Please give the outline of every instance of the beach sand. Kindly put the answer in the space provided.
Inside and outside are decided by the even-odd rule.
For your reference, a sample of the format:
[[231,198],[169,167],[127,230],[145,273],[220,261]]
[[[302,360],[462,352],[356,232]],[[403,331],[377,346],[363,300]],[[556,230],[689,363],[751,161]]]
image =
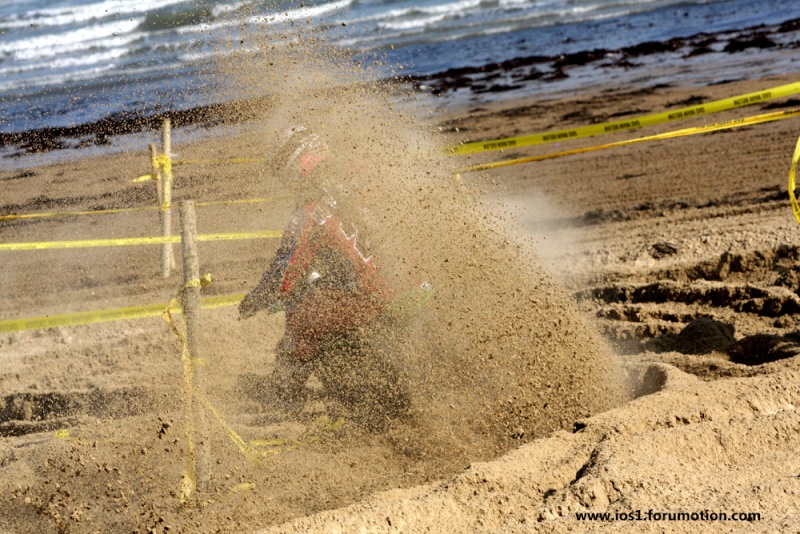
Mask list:
[[[577,390],[557,393],[571,401],[537,435],[516,434],[494,450],[398,447],[402,437],[369,433],[345,420],[344,427],[325,417],[324,401],[309,404],[301,419],[276,418],[243,392],[241,378],[266,373],[283,327],[281,314],[238,322],[234,307],[204,312],[203,350],[214,387],[209,396],[226,422],[248,441],[279,439],[258,467],[248,463],[215,421],[205,466],[217,476],[199,509],[178,507],[184,442],[180,417],[180,344],[160,317],[0,335],[0,489],[0,532],[243,532],[417,532],[720,531],[799,531],[800,363],[797,226],[786,195],[787,176],[798,133],[796,118],[720,132],[645,143],[503,168],[483,175],[464,173],[464,188],[479,191],[479,203],[512,213],[509,232],[535,248],[537,260],[559,289],[545,285],[542,314],[564,314],[551,328],[563,345],[602,356],[635,398],[624,402],[594,399],[581,377],[573,377]],[[644,75],[638,84],[608,84],[574,91],[460,105],[427,118],[426,128],[442,131],[448,142],[495,138],[640,116],[796,82],[797,73],[708,85],[652,82]],[[4,253],[3,318],[22,318],[166,302],[179,290],[180,278],[160,279],[158,247],[120,247]],[[146,146],[141,151],[0,173],[3,189],[2,214],[155,206],[155,184],[130,182],[150,170]],[[0,221],[0,241],[19,242],[106,238],[159,234],[158,210],[105,215]],[[205,163],[175,167],[175,199],[244,199],[266,195],[263,173],[257,164]],[[208,296],[247,292],[278,243],[253,240],[202,244],[202,270],[216,276]],[[199,233],[282,229],[292,205],[284,192],[273,187],[269,204],[199,207]],[[551,152],[746,116],[797,104],[787,98],[648,129],[463,159],[466,164]],[[263,158],[257,124],[247,123],[234,136],[173,146],[182,159]],[[588,361],[575,351],[576,361],[559,360],[563,377],[584,372]],[[757,521],[715,521],[723,514],[759,514]],[[608,520],[579,520],[577,512],[609,512]],[[462,414],[466,422],[487,416],[476,412]],[[575,404],[593,405],[583,416]],[[615,352],[606,354],[601,334]]]

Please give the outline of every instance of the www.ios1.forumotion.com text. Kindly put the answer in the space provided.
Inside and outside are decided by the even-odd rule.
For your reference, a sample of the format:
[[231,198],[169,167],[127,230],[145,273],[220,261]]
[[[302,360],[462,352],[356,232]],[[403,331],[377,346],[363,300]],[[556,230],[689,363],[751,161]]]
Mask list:
[[696,512],[664,512],[649,510],[645,512],[640,509],[627,512],[576,512],[576,519],[594,521],[628,521],[741,521],[752,522],[761,520],[761,514],[757,512],[714,512],[707,510]]

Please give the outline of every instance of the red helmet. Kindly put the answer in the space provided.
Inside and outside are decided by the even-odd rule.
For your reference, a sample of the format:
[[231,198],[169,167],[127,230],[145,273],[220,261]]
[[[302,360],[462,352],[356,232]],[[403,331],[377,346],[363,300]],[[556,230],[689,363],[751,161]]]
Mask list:
[[305,179],[313,172],[315,168],[328,158],[328,146],[320,136],[307,130],[305,126],[291,126],[281,133],[282,144],[278,147],[274,160],[275,170],[289,176],[294,175]]

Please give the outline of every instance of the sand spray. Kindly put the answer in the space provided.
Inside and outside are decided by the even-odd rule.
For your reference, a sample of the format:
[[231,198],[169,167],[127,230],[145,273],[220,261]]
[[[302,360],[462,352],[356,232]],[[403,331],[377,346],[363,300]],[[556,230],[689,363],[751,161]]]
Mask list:
[[[406,383],[412,398],[412,418],[398,421],[388,429],[400,450],[415,454],[452,454],[483,458],[558,429],[570,428],[575,420],[620,404],[626,396],[614,370],[610,351],[520,239],[495,222],[504,216],[496,203],[483,201],[479,192],[454,179],[458,161],[443,152],[441,143],[423,117],[431,102],[375,80],[374,73],[358,64],[349,53],[329,46],[301,27],[283,34],[249,35],[244,40],[258,49],[222,66],[232,81],[229,90],[243,94],[269,94],[270,103],[263,111],[262,137],[265,153],[280,143],[280,132],[292,125],[302,125],[325,139],[331,155],[322,172],[316,172],[306,188],[328,190],[336,197],[339,211],[359,227],[359,239],[368,246],[381,270],[399,293],[424,286],[432,288],[433,296],[402,325],[372,327]],[[259,176],[265,187],[286,187],[267,171]]]

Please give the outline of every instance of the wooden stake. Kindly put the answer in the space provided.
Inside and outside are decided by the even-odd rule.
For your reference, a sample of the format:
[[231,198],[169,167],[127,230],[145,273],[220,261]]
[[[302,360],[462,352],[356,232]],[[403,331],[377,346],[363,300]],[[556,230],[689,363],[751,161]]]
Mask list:
[[171,153],[171,123],[170,119],[164,119],[162,125],[162,153],[169,157]]
[[183,294],[184,301],[183,306],[184,319],[186,324],[186,339],[193,358],[197,357],[196,350],[197,345],[198,315],[200,304],[199,262],[197,240],[195,209],[194,201],[185,200],[180,202],[181,243],[183,262],[184,281],[186,285]]
[[192,375],[186,379],[192,390],[189,395],[191,408],[187,416],[191,417],[188,427],[188,449],[192,452],[193,472],[197,490],[202,492],[204,488],[208,452],[205,410],[194,393],[205,397],[205,383],[201,365],[197,365],[201,355],[198,336],[200,329],[200,279],[195,210],[194,201],[182,201],[179,205],[182,242],[184,288],[182,294],[182,308],[184,317],[187,357]]
[[[163,166],[162,182],[161,207],[162,235],[168,238],[171,234],[171,214],[172,192],[172,179],[171,164]],[[171,269],[174,264],[172,245],[169,243],[162,244],[162,256],[161,261],[162,273],[162,277],[166,279],[170,276]],[[171,125],[169,119],[164,119],[162,127],[162,153],[169,158],[171,149]]]

